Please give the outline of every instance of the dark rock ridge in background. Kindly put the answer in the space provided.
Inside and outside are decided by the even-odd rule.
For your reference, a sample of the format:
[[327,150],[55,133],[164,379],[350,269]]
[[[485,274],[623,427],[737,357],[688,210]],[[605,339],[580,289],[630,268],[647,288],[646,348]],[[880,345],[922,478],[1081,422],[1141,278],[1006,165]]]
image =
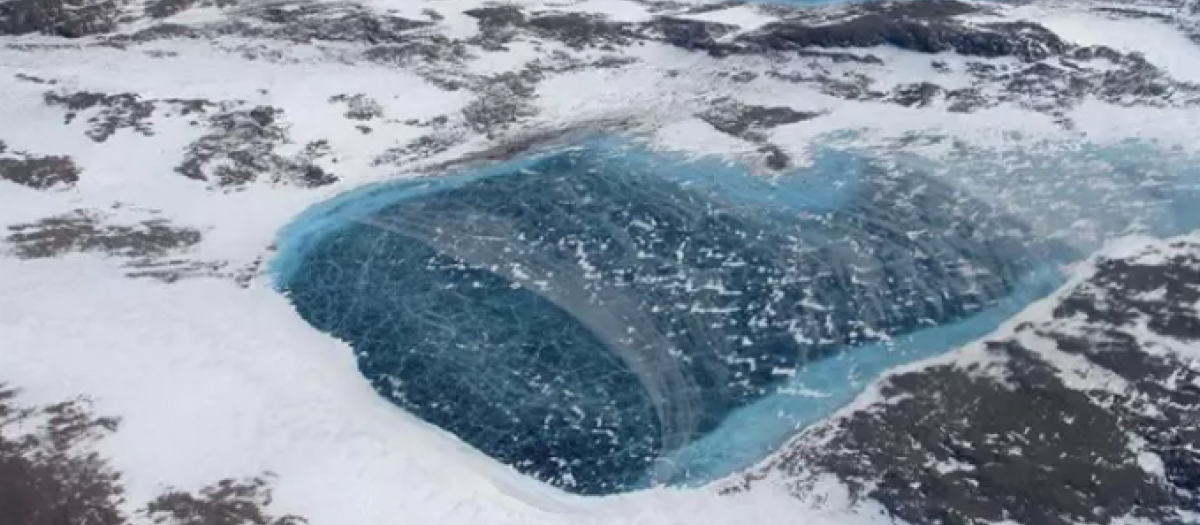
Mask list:
[[879,393],[887,400],[838,418],[801,436],[778,457],[734,491],[754,486],[766,474],[781,473],[799,493],[820,474],[831,474],[848,483],[858,496],[875,499],[896,517],[914,523],[979,524],[1008,520],[1028,525],[1106,524],[1129,515],[1165,524],[1195,523],[1184,512],[1200,512],[1200,368],[1186,353],[1200,347],[1200,237],[1196,235],[1154,245],[1136,255],[1099,261],[1092,276],[1062,293],[1048,318],[1031,316],[1011,334],[986,340],[979,351],[987,356],[980,364],[942,364],[885,378]]
[[[970,25],[944,15],[940,10],[930,16],[929,6],[922,6],[911,13],[898,9],[891,13],[868,13],[845,20],[823,25],[814,25],[807,21],[783,21],[769,24],[752,33],[738,38],[734,47],[725,48],[726,52],[787,51],[811,47],[836,48],[861,48],[888,45],[901,49],[923,53],[955,52],[962,55],[992,58],[1012,56],[1030,62],[1061,54],[1069,45],[1039,24],[1016,22]],[[945,6],[946,11],[955,14],[968,11],[964,4],[948,1],[930,3]]]
[[[622,48],[654,41],[719,57],[754,55],[789,55],[812,59],[808,69],[770,71],[771,78],[812,85],[834,97],[967,112],[1008,104],[1052,115],[1069,128],[1065,110],[1091,97],[1119,105],[1178,106],[1200,104],[1200,86],[1173,79],[1140,56],[1101,46],[1076,46],[1034,22],[981,23],[965,21],[961,16],[989,14],[988,6],[952,0],[914,2],[882,2],[814,9],[762,6],[761,10],[778,14],[782,19],[741,35],[735,25],[686,18],[687,10],[638,23],[614,21],[598,14],[527,11],[515,6],[491,6],[465,11],[479,23],[480,35],[464,40],[451,40],[428,30],[426,21],[406,21],[348,6],[310,6],[274,15],[252,10],[244,16],[273,24],[265,28],[236,21],[210,28],[208,32],[308,42],[356,42],[373,46],[363,55],[377,63],[417,69],[428,81],[452,90],[467,88],[481,97],[462,124],[469,131],[480,131],[479,122],[500,122],[502,126],[484,125],[489,135],[512,123],[537,116],[516,101],[528,98],[542,78],[522,77],[520,87],[502,78],[465,78],[459,73],[461,60],[479,50],[502,50],[512,41],[556,41],[576,50],[593,49],[620,56]],[[861,51],[878,45],[927,54],[953,52],[973,59],[964,73],[971,77],[971,87],[949,88],[939,85],[935,73],[952,71],[931,63],[931,80],[921,84],[884,86],[871,79],[869,65],[885,65],[881,58]],[[439,151],[428,144],[458,141],[444,132],[407,148],[418,156]],[[848,74],[837,69],[847,64],[863,65],[862,73]],[[1016,64],[992,63],[991,59],[1016,57]],[[531,64],[523,74],[550,66]],[[146,36],[160,31],[153,28],[140,32]],[[637,61],[613,64],[620,68]],[[1143,12],[1130,8],[1131,17]]]
[[[700,12],[714,13],[739,3],[691,6],[649,1],[643,3],[655,16],[643,22],[616,21],[601,14],[530,9],[497,3],[463,12],[478,24],[479,34],[459,39],[439,32],[440,13],[425,13],[426,19],[401,16],[351,2],[237,2],[233,0],[152,0],[142,3],[123,1],[67,0],[9,0],[0,4],[0,34],[100,35],[72,40],[80,45],[152,53],[142,47],[168,39],[219,40],[235,36],[241,43],[229,48],[256,60],[287,61],[279,46],[304,46],[337,62],[360,62],[410,71],[443,90],[468,92],[475,100],[420,137],[376,153],[378,164],[398,165],[438,155],[476,135],[496,138],[540,117],[535,102],[542,81],[555,74],[582,69],[634,67],[640,61],[626,49],[653,43],[727,59],[723,78],[748,84],[762,78],[801,84],[837,98],[963,113],[1007,105],[1045,114],[1070,129],[1069,109],[1091,98],[1122,106],[1182,107],[1200,104],[1200,85],[1177,80],[1139,55],[1103,46],[1077,46],[1034,22],[985,22],[982,17],[999,12],[995,6],[951,0],[883,2],[816,7],[744,4],[779,19],[756,28],[688,18]],[[99,143],[124,130],[151,135],[153,117],[178,117],[211,131],[191,145],[177,172],[227,192],[259,181],[319,187],[337,180],[319,142],[299,154],[279,155],[277,146],[288,143],[286,115],[276,114],[269,125],[252,128],[248,114],[256,108],[237,101],[152,100],[137,94],[60,90],[46,92],[46,103],[65,109],[65,122],[86,121],[88,136]],[[513,71],[474,75],[465,63],[516,43],[539,47],[552,42],[571,50],[544,53]],[[931,55],[927,81],[896,85],[874,78],[874,72],[888,67],[883,48]],[[735,128],[723,131],[757,146],[764,165],[777,170],[791,167],[786,152],[763,138],[770,132]],[[1176,14],[1137,6],[1115,9],[1098,6],[1097,11],[1113,17],[1153,17],[1187,29],[1195,24],[1185,5]],[[223,9],[227,17],[188,25],[173,22],[172,16],[196,8]],[[345,114],[363,136],[380,130],[386,123],[361,121],[371,108],[346,108]],[[725,113],[731,103],[753,106],[750,101],[698,101],[700,116]],[[773,65],[745,70],[747,57],[767,57]],[[965,59],[952,66],[934,56],[951,52]],[[22,44],[31,52],[46,44]],[[942,81],[941,74],[955,74],[955,81]],[[359,104],[350,98],[330,104]]]
[[110,32],[116,29],[121,19],[122,11],[128,0],[6,0],[0,3],[0,35],[19,35],[37,33],[73,38]]

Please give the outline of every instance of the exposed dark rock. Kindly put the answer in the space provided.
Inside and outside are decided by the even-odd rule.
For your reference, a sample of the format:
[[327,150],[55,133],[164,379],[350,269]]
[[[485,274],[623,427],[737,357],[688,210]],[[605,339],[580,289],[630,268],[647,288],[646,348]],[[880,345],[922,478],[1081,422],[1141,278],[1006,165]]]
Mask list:
[[349,42],[367,44],[395,44],[410,41],[414,30],[430,26],[432,22],[409,19],[381,12],[359,4],[326,2],[284,2],[259,5],[238,11],[238,17],[209,28],[215,34],[240,36],[248,38],[262,38],[301,43],[332,42]]
[[124,46],[130,44],[137,44],[166,39],[199,39],[205,36],[205,32],[189,26],[167,23],[160,23],[130,34],[116,35],[108,38],[108,42],[115,46]]
[[449,134],[432,134],[419,137],[402,146],[389,149],[373,160],[373,165],[377,166],[384,165],[400,165],[410,162],[424,159],[448,150],[460,141],[461,137]]
[[183,162],[175,170],[191,179],[210,182],[220,188],[237,188],[264,178],[271,183],[286,183],[309,188],[335,183],[337,179],[314,162],[327,154],[327,147],[317,143],[308,144],[303,152],[287,157],[276,152],[277,147],[290,142],[287,130],[281,120],[283,111],[266,105],[248,109],[220,112],[207,120],[208,132],[188,146]]
[[969,113],[979,109],[993,105],[977,88],[963,88],[946,92],[945,98],[949,104],[948,110],[952,112],[963,113]]
[[144,5],[144,13],[154,19],[160,19],[170,17],[198,6],[209,7],[225,8],[234,6],[238,4],[238,0],[148,0]]
[[705,50],[719,52],[720,47],[717,43],[716,39],[731,33],[739,28],[737,26],[712,22],[670,17],[657,17],[646,25],[642,30],[647,31],[668,43],[684,49],[695,50]]
[[[1061,319],[1083,319],[1086,323],[1105,326],[1124,327],[1145,320],[1146,327],[1155,334],[1190,343],[1200,341],[1200,312],[1196,309],[1200,299],[1200,253],[1183,252],[1161,263],[1119,260],[1108,260],[1100,264],[1096,275],[1074,293],[1066,297],[1054,311],[1054,317]],[[1163,369],[1160,365],[1157,370],[1175,372],[1173,365]],[[1127,353],[1137,351],[1136,347],[1121,348]],[[1159,358],[1153,358],[1161,365],[1170,363]],[[1152,359],[1150,354],[1137,356]],[[1122,370],[1113,369],[1119,375]]]
[[1151,19],[1170,23],[1174,22],[1174,17],[1165,13],[1126,8],[1106,6],[1100,6],[1096,7],[1092,7],[1090,11],[1115,15],[1122,18]]
[[180,491],[169,491],[147,504],[144,513],[156,523],[162,525],[302,525],[309,522],[298,516],[288,515],[276,517],[269,514],[266,510],[272,503],[272,492],[267,477],[244,479],[226,479],[202,489],[196,494]]
[[526,17],[522,11],[517,7],[513,6],[494,6],[465,10],[464,14],[473,18],[477,19],[480,29],[485,31],[500,28],[509,28],[518,27],[526,25]]
[[5,180],[35,189],[41,190],[59,187],[69,187],[78,182],[81,171],[71,158],[66,156],[38,156],[18,151],[7,152],[5,144],[0,140],[0,180]]
[[79,111],[100,107],[104,108],[100,113],[88,120],[92,127],[86,134],[96,142],[105,142],[117,129],[130,128],[144,135],[152,135],[153,131],[146,121],[154,112],[154,102],[142,100],[139,95],[129,93],[110,95],[100,93],[78,92],[65,96],[48,91],[44,97],[46,104],[53,106],[62,106],[68,110],[65,119],[65,123],[71,123],[76,117]]
[[978,5],[955,0],[927,0],[919,2],[897,1],[869,2],[862,4],[860,8],[863,12],[898,18],[902,17],[932,19],[945,18],[978,13],[984,10]]
[[758,151],[762,156],[762,163],[770,170],[780,171],[791,167],[791,158],[778,146],[768,142],[764,132],[770,128],[800,122],[818,117],[822,113],[798,111],[789,107],[748,105],[726,99],[715,102],[709,111],[697,116],[719,131],[758,144]]
[[491,135],[506,128],[520,119],[534,115],[534,110],[528,99],[534,95],[536,83],[542,79],[542,72],[537,68],[528,67],[516,73],[504,73],[490,78],[478,89],[480,96],[463,108],[463,117],[468,127],[477,132]]
[[[131,525],[136,522],[121,509],[125,492],[121,474],[103,457],[95,451],[96,444],[119,429],[119,419],[94,415],[89,398],[82,397],[44,406],[22,406],[16,402],[20,392],[0,382],[0,507],[5,525]],[[247,479],[225,479],[194,493],[172,490],[157,497],[135,513],[159,525],[304,525],[307,520],[293,515],[277,516],[270,512],[273,475],[267,474]]]
[[[1015,103],[1027,108],[1051,114],[1058,113],[1090,97],[1119,105],[1193,105],[1200,101],[1200,86],[1175,81],[1137,54],[1122,54],[1106,47],[1087,47],[1074,49],[1058,61],[1058,65],[1042,62],[1003,68],[974,63],[968,70],[980,86],[997,86],[1001,88],[991,105],[1007,102]],[[1092,61],[1102,61],[1107,63],[1092,65]]]
[[[826,94],[849,100],[877,100],[908,106],[928,106],[943,101],[947,111],[964,113],[1005,104],[1053,116],[1064,126],[1071,126],[1064,114],[1068,109],[1090,98],[1099,99],[1107,103],[1126,106],[1193,106],[1200,103],[1200,86],[1174,80],[1137,54],[1124,54],[1102,46],[1068,48],[1054,60],[1023,61],[1015,64],[991,63],[981,60],[966,63],[965,71],[972,79],[970,86],[947,91],[932,82],[881,87],[869,74],[869,70],[832,72],[827,63],[845,63],[849,60],[826,56],[820,51],[805,49],[795,52],[815,58],[808,69],[790,72],[768,71],[768,75],[781,80],[812,85]],[[931,73],[942,71],[945,65],[931,64]]]
[[717,73],[717,77],[730,80],[730,81],[743,84],[748,83],[760,77],[757,72],[742,70],[744,71],[737,71],[733,72],[727,71],[721,71]]
[[81,113],[90,112],[87,122],[91,125],[86,135],[97,142],[104,142],[119,130],[129,129],[146,136],[152,136],[154,132],[149,120],[160,106],[167,108],[167,116],[186,116],[205,112],[217,104],[198,99],[144,99],[139,95],[130,93],[110,94],[80,91],[69,93],[48,92],[44,94],[45,103],[51,106],[62,107],[67,111],[64,118],[65,123],[72,123]]
[[873,81],[870,77],[860,74],[850,74],[838,78],[822,75],[817,77],[821,90],[825,94],[849,100],[878,100],[886,98],[886,93],[873,89]]
[[149,17],[157,19],[166,18],[190,9],[197,4],[200,0],[151,0],[145,4],[144,11]]
[[[980,524],[1006,520],[1029,525],[1105,524],[1130,516],[1166,524],[1192,523],[1187,514],[1200,510],[1200,455],[1194,454],[1200,443],[1200,370],[1170,348],[1194,346],[1200,339],[1200,241],[1193,239],[1156,244],[1142,254],[1099,262],[1092,276],[1063,294],[1051,319],[1033,318],[1017,327],[1015,334],[984,343],[991,362],[979,365],[939,365],[887,378],[880,392],[887,400],[812,430],[771,465],[747,478],[747,487],[767,472],[783,473],[800,492],[815,475],[828,472],[845,481],[858,496],[875,499],[895,516],[911,523]],[[1093,386],[1069,385],[1063,377],[1076,373],[1060,368],[1054,351],[1079,359],[1071,367],[1089,366],[1088,378],[1116,375],[1122,382],[1095,381]],[[1152,454],[1161,465],[1161,473],[1147,466],[1144,454]]]
[[132,260],[124,265],[127,269],[124,276],[136,279],[152,279],[167,284],[175,283],[183,279],[204,277],[226,279],[232,279],[243,287],[248,283],[244,280],[249,277],[244,270],[230,271],[228,262],[222,261],[196,261],[176,259],[165,259],[141,258]]
[[8,0],[0,3],[0,35],[17,35],[37,33],[73,38],[109,32],[115,29],[120,21],[122,8],[125,2],[118,0]]
[[772,170],[779,171],[785,170],[791,166],[791,158],[779,147],[773,144],[764,144],[757,150],[764,155],[764,161],[767,168]]
[[119,475],[107,462],[89,448],[94,442],[119,428],[117,419],[92,415],[89,400],[81,398],[41,407],[20,406],[16,403],[17,391],[0,382],[0,502],[4,523],[16,525],[126,525],[126,517],[120,509],[124,494]]
[[107,216],[99,211],[77,210],[68,214],[45,218],[33,223],[11,226],[4,240],[10,246],[14,256],[25,259],[50,258],[73,252],[91,252],[129,258],[151,259],[164,256],[172,252],[188,248],[200,242],[202,234],[194,229],[175,226],[163,219],[151,219],[135,224],[109,224]]
[[1057,36],[1039,25],[1021,22],[996,23],[973,26],[947,18],[912,18],[873,14],[867,14],[846,20],[824,24],[816,24],[801,20],[791,20],[772,23],[752,33],[738,37],[736,46],[729,48],[731,52],[794,51],[809,47],[828,48],[865,47],[888,45],[902,49],[924,53],[956,52],[963,55],[993,58],[1013,56],[1029,62],[1062,53],[1069,46]]
[[373,14],[365,11],[345,13],[329,19],[321,20],[302,19],[298,22],[288,24],[284,30],[296,40],[319,40],[357,42],[363,42],[373,44],[402,42],[406,40],[405,33],[413,29],[427,26],[428,22],[416,21],[394,16]]
[[940,86],[929,82],[916,83],[898,86],[894,89],[890,100],[900,105],[912,107],[913,106],[922,107],[930,105],[938,96],[942,94],[943,90]]
[[[634,118],[620,117],[584,121],[568,127],[535,128],[530,130],[525,130],[503,138],[484,149],[467,152],[452,159],[423,165],[419,168],[422,172],[432,174],[463,170],[492,163],[508,161],[516,157],[539,151],[546,151],[576,143],[577,139],[593,136],[596,130],[603,130],[614,133],[630,132],[638,129],[638,123]],[[457,137],[456,141],[461,141],[461,137]]]
[[834,63],[854,63],[874,65],[883,65],[884,61],[876,56],[871,54],[861,55],[845,52],[813,50],[800,50],[795,53],[799,57],[819,58],[828,59]]
[[748,138],[748,134],[752,134],[762,130],[812,119],[821,115],[820,113],[798,111],[788,107],[774,106],[746,105],[729,101],[725,101],[715,104],[712,110],[700,116],[704,120],[720,131],[737,137]]
[[877,480],[869,494],[900,518],[916,523],[977,523],[1007,519],[1029,525],[1067,525],[1074,522],[1105,522],[1145,504],[1160,506],[1171,503],[1170,498],[1137,464],[1119,429],[1119,417],[1092,403],[1084,393],[1064,388],[1051,369],[1018,343],[995,343],[991,350],[1007,357],[1008,384],[977,378],[949,367],[895,377],[883,395],[906,397],[895,409],[850,420],[839,431],[848,446],[832,445],[830,453],[820,455],[821,464],[853,483]]
[[166,283],[173,283],[182,279],[203,277],[229,279],[245,285],[253,273],[245,268],[233,268],[225,261],[195,260],[178,257],[203,239],[201,232],[195,229],[177,226],[162,218],[151,218],[133,222],[116,220],[111,214],[95,210],[76,210],[71,213],[50,217],[35,222],[9,227],[7,236],[0,237],[0,253],[26,259],[41,259],[58,257],[70,253],[95,253],[122,259],[125,277],[154,279]]
[[618,45],[628,45],[634,42],[637,35],[632,24],[611,21],[601,15],[585,13],[544,13],[536,15],[528,20],[528,24],[535,34],[542,37],[559,41],[573,48],[598,47]]
[[503,5],[473,9],[464,11],[466,15],[477,19],[480,35],[475,42],[486,50],[503,50],[503,44],[511,41],[515,36],[520,28],[527,28],[527,17],[518,7]]
[[46,79],[34,76],[21,73],[18,73],[13,76],[18,80],[38,84],[50,85],[54,85],[59,83],[55,80]]
[[373,62],[399,67],[403,67],[421,63],[456,62],[466,57],[466,51],[461,44],[440,35],[423,35],[419,37],[414,37],[402,43],[379,45],[367,49],[364,53],[364,57]]
[[336,95],[330,99],[330,103],[342,103],[346,105],[345,117],[352,120],[366,121],[383,117],[383,111],[382,107],[378,102],[363,94],[358,94],[354,95]]
[[615,22],[597,14],[575,13],[541,12],[528,16],[515,6],[498,6],[469,10],[464,13],[476,18],[483,36],[481,44],[500,44],[508,42],[520,31],[528,31],[537,36],[562,42],[573,48],[624,46],[646,39],[661,40],[686,49],[699,50],[718,50],[715,39],[730,33],[738,28],[734,25],[665,16],[661,16],[642,24]]

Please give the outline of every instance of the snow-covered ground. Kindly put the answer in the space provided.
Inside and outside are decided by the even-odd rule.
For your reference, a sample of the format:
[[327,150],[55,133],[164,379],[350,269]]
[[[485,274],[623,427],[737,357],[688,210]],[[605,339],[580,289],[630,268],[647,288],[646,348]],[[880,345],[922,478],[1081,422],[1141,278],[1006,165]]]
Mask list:
[[[275,473],[275,512],[301,515],[314,525],[375,525],[389,523],[555,523],[734,524],[786,520],[814,524],[891,522],[880,504],[849,499],[835,479],[820,483],[807,498],[796,498],[781,482],[726,496],[715,486],[687,489],[659,488],[620,496],[580,498],[530,480],[384,401],[363,381],[349,347],[306,325],[260,270],[280,229],[307,207],[362,184],[421,174],[477,152],[564,130],[623,127],[655,148],[692,155],[715,155],[771,176],[760,155],[765,144],[779,148],[794,166],[804,166],[822,147],[869,150],[928,165],[979,196],[1024,212],[1049,206],[1058,194],[1067,210],[1035,225],[1088,251],[1141,227],[1170,204],[1145,197],[1170,187],[1194,195],[1200,182],[1166,174],[1161,185],[1131,195],[1112,163],[1066,173],[1044,170],[1014,186],[1006,176],[1039,159],[1068,157],[1080,150],[1138,144],[1152,169],[1193,164],[1200,148],[1200,106],[1186,84],[1200,80],[1200,47],[1170,20],[1095,12],[1090,4],[997,6],[983,20],[1026,20],[1043,24],[1068,43],[1109,46],[1122,53],[1138,53],[1170,80],[1174,98],[1131,90],[1127,104],[1090,95],[1043,112],[1039,93],[1013,94],[1003,80],[988,84],[968,74],[972,63],[1024,68],[1012,55],[987,59],[948,51],[933,55],[887,47],[837,49],[879,60],[859,62],[776,53],[716,55],[634,36],[577,46],[534,31],[491,45],[468,10],[485,5],[472,0],[377,0],[367,10],[430,23],[412,31],[425,37],[388,43],[318,37],[299,42],[252,27],[266,25],[254,1],[235,7],[198,6],[159,20],[136,17],[116,29],[125,35],[166,22],[196,28],[197,35],[175,38],[61,38],[36,34],[0,36],[0,240],[0,314],[0,380],[21,388],[21,399],[39,405],[86,393],[99,413],[120,416],[123,425],[96,446],[124,476],[131,511],[171,486],[192,490],[222,478]],[[641,23],[663,14],[739,26],[722,39],[752,33],[782,15],[750,4],[692,13],[687,6],[616,0],[546,2],[509,3],[525,10],[604,14],[614,21]],[[831,80],[871,79],[870,90],[884,93],[931,78],[945,91],[975,86],[998,101],[968,112],[948,111],[946,100],[911,106],[834,91],[828,82],[798,83],[784,78],[818,71]],[[821,116],[773,127],[748,138],[717,130],[700,116],[729,98],[746,105],[785,106]],[[42,190],[4,180],[4,159],[70,157],[79,180]],[[84,209],[90,242],[72,238],[80,229],[67,229],[45,257],[22,253],[19,234],[48,218],[69,216]],[[101,240],[150,230],[154,224],[197,237],[143,245]],[[1077,188],[1090,188],[1108,208],[1075,211]],[[380,47],[409,45],[436,47],[386,60]],[[299,183],[315,167],[338,178],[329,185]],[[970,154],[987,157],[988,173],[964,172]],[[222,184],[222,167],[251,172],[249,179]],[[86,92],[137,97],[86,102],[71,97]],[[180,169],[194,156],[203,177],[184,177]],[[1119,215],[1123,225],[1096,224],[1100,212]],[[365,118],[346,117],[357,102],[371,107]],[[279,110],[272,118],[250,113],[261,105]],[[937,361],[978,358],[969,350]],[[199,158],[207,150],[243,152]],[[219,26],[232,18],[242,22],[237,30]],[[423,154],[411,144],[438,144]]]

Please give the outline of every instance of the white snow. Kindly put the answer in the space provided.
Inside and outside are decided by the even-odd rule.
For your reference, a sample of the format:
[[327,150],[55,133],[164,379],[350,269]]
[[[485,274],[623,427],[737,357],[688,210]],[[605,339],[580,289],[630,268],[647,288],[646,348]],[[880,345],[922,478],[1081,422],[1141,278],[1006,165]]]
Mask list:
[[[718,496],[715,488],[663,489],[596,499],[575,497],[531,481],[380,399],[357,371],[349,347],[307,326],[261,276],[246,289],[219,279],[186,279],[172,285],[123,277],[118,259],[82,253],[52,260],[20,261],[4,255],[0,246],[0,378],[14,382],[29,402],[53,402],[85,393],[95,398],[98,412],[122,417],[122,429],[101,443],[102,451],[126,474],[131,508],[171,486],[193,489],[223,478],[277,473],[276,509],[307,517],[312,525],[377,525],[387,523],[590,524],[740,524],[788,520],[816,525],[890,523],[876,507],[856,507],[833,479],[824,481],[810,500],[798,500],[772,484],[738,496]],[[142,49],[173,53],[167,58],[109,48],[72,46],[31,51],[0,47],[0,70],[59,80],[55,87],[0,77],[0,138],[13,150],[74,157],[85,173],[72,190],[37,192],[0,181],[0,229],[77,209],[103,210],[124,225],[158,216],[202,231],[205,240],[183,257],[244,267],[267,256],[277,230],[306,207],[364,183],[410,174],[417,166],[373,163],[379,153],[429,132],[404,122],[446,116],[454,122],[473,94],[437,88],[415,71],[339,60],[340,47],[281,46],[248,59],[249,41],[230,38],[215,41],[163,40]],[[830,114],[770,131],[768,137],[801,163],[823,144],[882,147],[907,134],[938,133],[992,151],[1034,151],[1037,144],[1118,143],[1132,137],[1152,140],[1174,154],[1193,153],[1200,145],[1200,110],[1119,108],[1093,101],[1070,112],[1077,130],[1066,132],[1049,117],[1005,106],[968,115],[836,99],[807,87],[761,76],[746,85],[731,82],[720,72],[811,68],[808,58],[778,65],[754,58],[716,58],[649,43],[616,53],[641,60],[622,69],[592,69],[554,75],[540,83],[533,103],[540,112],[507,135],[636,117],[650,144],[667,150],[739,160],[753,154],[755,145],[717,132],[694,115],[702,102],[722,97]],[[101,145],[84,136],[87,114],[64,126],[64,110],[43,105],[42,93],[61,89],[140,94],[145,98],[192,97],[281,107],[295,148],[314,140],[328,140],[338,162],[323,164],[343,181],[317,191],[257,184],[236,192],[213,191],[174,172],[187,145],[204,131],[181,118],[154,117],[152,137],[123,128]],[[1036,18],[1071,39],[1137,50],[1181,78],[1200,79],[1200,50],[1175,29],[1154,21],[1119,21],[1080,12],[1019,7],[1017,16]],[[945,60],[954,72],[938,78],[952,87],[963,84],[960,56],[917,57],[875,48],[889,66],[868,68],[882,88],[922,79],[932,59]],[[463,39],[476,33],[474,20],[460,12],[488,2],[391,0],[374,4],[415,19],[430,7],[446,17],[435,29]],[[480,52],[464,69],[479,76],[515,70],[561,46],[515,41],[508,52]],[[385,118],[364,135],[327,100],[334,95],[365,93],[382,105]],[[522,0],[520,5],[606,14],[620,21],[649,18],[644,4],[619,0],[544,3]],[[690,16],[754,28],[772,19],[750,5]],[[946,363],[985,369],[991,358],[973,344],[955,353],[894,371]],[[1121,387],[1115,379],[1049,353],[1084,386]],[[476,137],[428,162],[446,159],[499,141]],[[204,9],[175,16],[174,23],[210,23],[221,14]],[[906,150],[936,158],[950,152],[945,142]],[[842,413],[885,401],[873,388]],[[42,37],[20,37],[5,42],[33,44],[57,43]],[[1047,309],[1049,302],[1032,306],[1023,316]]]
[[728,8],[698,13],[688,13],[679,15],[680,18],[735,25],[739,27],[739,33],[752,31],[768,23],[776,21],[778,17],[766,14],[755,3],[745,5],[736,5]]
[[[122,415],[122,429],[102,442],[101,451],[127,473],[131,502],[142,502],[169,486],[197,488],[218,479],[272,472],[278,475],[277,503],[280,509],[306,516],[315,524],[376,524],[397,518],[438,523],[625,523],[738,523],[784,513],[808,513],[807,507],[789,498],[759,494],[726,499],[708,491],[659,490],[600,500],[572,497],[532,482],[384,401],[365,384],[347,347],[312,330],[293,314],[285,298],[260,284],[245,290],[217,280],[190,280],[171,286],[122,278],[98,258],[81,256],[36,263],[0,259],[0,275],[21,277],[0,279],[0,332],[5,350],[0,353],[0,369],[20,382],[25,402],[48,402],[87,392],[96,397],[98,413]],[[832,522],[813,512],[814,523]]]

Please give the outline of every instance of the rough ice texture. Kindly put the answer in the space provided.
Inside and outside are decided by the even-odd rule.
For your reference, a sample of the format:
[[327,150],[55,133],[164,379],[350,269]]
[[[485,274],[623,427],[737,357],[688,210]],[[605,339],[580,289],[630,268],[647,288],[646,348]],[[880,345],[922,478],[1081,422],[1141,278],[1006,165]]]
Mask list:
[[[398,183],[388,196],[386,187],[340,198],[330,214],[301,219],[293,228],[322,224],[328,232],[295,248],[295,240],[284,236],[281,256],[295,263],[279,283],[306,321],[355,346],[362,372],[381,395],[519,470],[578,494],[604,494],[644,487],[646,482],[705,481],[686,464],[670,467],[661,460],[718,428],[730,412],[775,393],[794,371],[825,358],[856,359],[848,349],[963,320],[990,309],[1023,286],[1028,275],[1045,268],[1052,244],[1033,240],[1019,221],[917,173],[880,171],[860,159],[831,157],[826,168],[802,175],[771,183],[754,175],[697,164],[674,166],[668,158],[592,140],[580,148],[521,163],[493,176],[438,187],[438,180]],[[382,209],[360,216],[353,209],[378,202]]]

